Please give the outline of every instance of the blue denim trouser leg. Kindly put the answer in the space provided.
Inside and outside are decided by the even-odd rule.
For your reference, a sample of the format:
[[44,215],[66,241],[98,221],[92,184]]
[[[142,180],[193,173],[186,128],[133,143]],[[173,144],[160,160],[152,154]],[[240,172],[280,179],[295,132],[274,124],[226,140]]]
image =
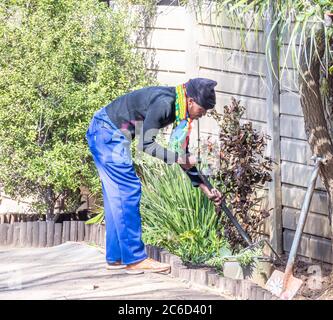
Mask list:
[[110,120],[104,107],[95,113],[86,135],[87,141],[102,182],[103,197],[106,227],[106,260],[109,262],[114,262],[118,260],[125,264],[129,264],[143,260],[147,257],[142,239],[141,218],[140,212],[141,186],[140,180],[136,174],[131,157],[130,150],[130,142],[114,124]]

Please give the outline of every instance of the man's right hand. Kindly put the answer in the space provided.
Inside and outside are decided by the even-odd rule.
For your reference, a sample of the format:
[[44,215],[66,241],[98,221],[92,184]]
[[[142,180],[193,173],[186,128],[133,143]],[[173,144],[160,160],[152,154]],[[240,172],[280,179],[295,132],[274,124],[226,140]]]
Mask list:
[[197,164],[196,157],[192,155],[186,155],[188,156],[179,157],[177,161],[177,162],[183,169],[188,170]]

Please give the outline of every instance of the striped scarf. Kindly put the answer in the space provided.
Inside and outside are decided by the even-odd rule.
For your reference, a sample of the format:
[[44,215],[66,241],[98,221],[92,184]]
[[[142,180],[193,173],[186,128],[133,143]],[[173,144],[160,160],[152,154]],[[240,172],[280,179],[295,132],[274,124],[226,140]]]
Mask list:
[[189,117],[187,108],[186,93],[186,89],[184,84],[176,86],[176,90],[175,113],[175,120],[173,124],[173,129],[170,137],[169,144],[169,148],[173,151],[179,153],[179,155],[184,155],[189,142],[189,138],[192,127],[192,121]]

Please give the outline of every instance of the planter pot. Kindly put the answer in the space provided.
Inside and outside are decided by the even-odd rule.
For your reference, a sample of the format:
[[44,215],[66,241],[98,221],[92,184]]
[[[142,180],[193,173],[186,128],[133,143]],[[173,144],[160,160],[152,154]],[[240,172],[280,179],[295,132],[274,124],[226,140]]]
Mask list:
[[225,277],[235,279],[239,279],[243,280],[245,279],[250,280],[260,286],[264,286],[269,278],[273,271],[273,267],[270,259],[263,257],[258,257],[255,262],[251,265],[245,266],[240,265],[238,261],[234,260],[230,260],[225,262],[223,266],[223,273]]

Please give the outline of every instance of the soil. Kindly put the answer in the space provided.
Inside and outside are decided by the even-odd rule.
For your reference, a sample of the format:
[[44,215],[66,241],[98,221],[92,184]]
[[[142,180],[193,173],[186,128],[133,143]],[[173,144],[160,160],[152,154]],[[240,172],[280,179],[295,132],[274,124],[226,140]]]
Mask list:
[[[333,300],[333,265],[326,264],[322,262],[313,260],[311,262],[297,259],[294,266],[294,277],[301,279],[303,283],[302,287],[299,289],[298,293],[294,298],[294,300]],[[288,258],[288,255],[285,254],[281,256],[283,263],[280,263],[278,260],[274,262],[274,269],[284,272]],[[217,272],[218,271],[214,268],[205,264],[201,264],[185,263],[186,267],[194,269],[199,268],[207,268],[213,271]]]
[[[298,259],[295,263],[293,276],[300,279],[304,282],[298,293],[294,298],[294,300],[333,300],[333,266],[323,263],[319,261],[302,261]],[[275,262],[274,265],[275,269],[284,272],[288,256],[284,255],[281,257],[284,263]]]

